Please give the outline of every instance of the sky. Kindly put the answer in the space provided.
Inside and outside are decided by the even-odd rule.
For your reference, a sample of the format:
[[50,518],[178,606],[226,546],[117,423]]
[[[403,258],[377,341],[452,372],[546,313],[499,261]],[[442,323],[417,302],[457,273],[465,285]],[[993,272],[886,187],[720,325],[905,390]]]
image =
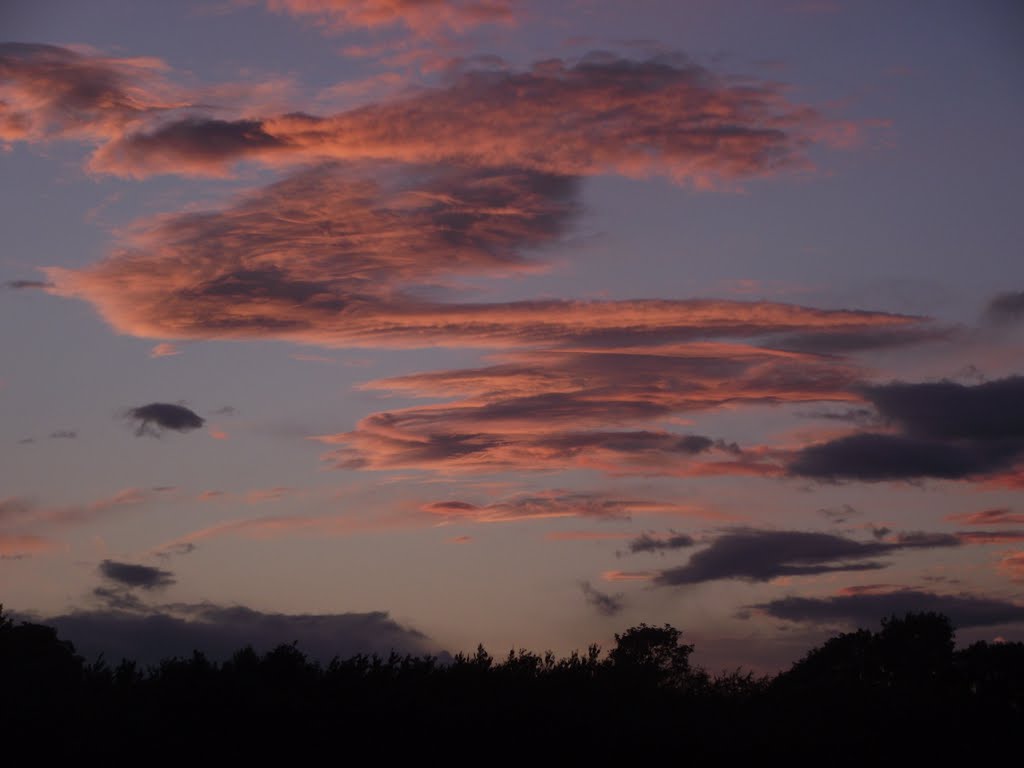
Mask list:
[[1023,10],[1012,0],[907,2],[823,0],[190,0],[182,2],[6,0],[0,9],[0,592],[5,611],[54,624],[82,650],[141,658],[294,641],[314,655],[381,653],[584,649],[641,622],[677,626],[707,669],[781,670],[827,636],[913,609],[945,612],[963,641],[1024,640],[1024,182]]

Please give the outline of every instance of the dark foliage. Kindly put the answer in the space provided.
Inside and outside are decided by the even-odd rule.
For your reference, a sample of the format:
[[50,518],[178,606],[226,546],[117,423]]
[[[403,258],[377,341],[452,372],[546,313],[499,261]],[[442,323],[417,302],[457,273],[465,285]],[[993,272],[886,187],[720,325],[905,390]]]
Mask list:
[[431,656],[356,656],[319,665],[292,644],[261,654],[244,647],[223,663],[210,662],[200,651],[143,670],[127,659],[112,667],[101,658],[89,664],[49,627],[5,619],[0,611],[0,714],[6,756],[26,758],[166,762],[221,760],[304,760],[315,755],[342,762],[430,756],[457,762],[500,762],[515,757],[547,762],[667,757],[693,765],[733,765],[774,756],[791,764],[859,765],[903,761],[969,759],[974,762],[1015,739],[1024,720],[1024,643],[976,644],[957,652],[949,619],[931,612],[884,619],[880,631],[861,630],[836,636],[772,679],[740,670],[713,676],[689,663],[693,648],[674,627],[640,625],[615,636],[615,646],[605,655],[597,645],[564,658],[518,650],[496,660],[482,647],[444,663]]

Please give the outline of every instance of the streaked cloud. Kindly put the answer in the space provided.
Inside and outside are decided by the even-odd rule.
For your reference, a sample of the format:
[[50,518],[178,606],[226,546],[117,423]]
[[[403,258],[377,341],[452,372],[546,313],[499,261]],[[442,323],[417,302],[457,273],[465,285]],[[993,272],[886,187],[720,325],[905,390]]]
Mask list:
[[672,503],[661,503],[649,500],[621,498],[597,492],[570,492],[558,490],[516,495],[504,500],[482,505],[456,500],[430,502],[422,506],[423,511],[446,520],[465,520],[482,523],[573,517],[587,517],[599,519],[628,519],[632,514],[661,513],[703,516],[703,510],[690,506]]
[[769,581],[778,577],[807,576],[838,572],[878,570],[887,566],[877,559],[901,550],[958,547],[961,543],[957,537],[945,534],[915,533],[900,534],[886,541],[876,540],[862,541],[839,535],[819,532],[766,530],[743,528],[726,532],[713,539],[707,547],[694,553],[686,564],[660,571],[653,581],[660,586],[690,585],[726,579],[736,579],[754,582]]
[[438,649],[422,633],[397,623],[385,612],[322,614],[286,614],[263,612],[243,606],[223,606],[211,603],[179,604],[151,607],[133,601],[127,606],[133,610],[105,610],[82,611],[44,618],[46,623],[56,628],[62,637],[74,643],[76,651],[91,660],[102,654],[107,659],[131,658],[141,664],[155,664],[168,657],[188,658],[196,648],[213,661],[225,661],[240,648],[250,645],[260,654],[280,645],[296,642],[300,651],[323,663],[329,662],[334,656],[347,657],[360,653],[387,655],[392,651],[417,655]]
[[573,176],[614,173],[633,177],[659,175],[700,187],[809,165],[804,153],[823,121],[809,106],[787,102],[780,85],[724,78],[682,56],[661,56],[643,61],[596,51],[576,61],[548,59],[522,71],[491,67],[453,72],[447,85],[325,116],[295,113],[260,118],[224,119],[190,115],[122,136],[99,147],[89,163],[94,171],[136,177],[165,172],[223,176],[238,162],[245,160],[276,164],[298,164],[325,160],[394,161],[413,164],[454,163],[493,168],[516,167],[542,173]]
[[159,60],[150,58],[112,58],[51,45],[12,42],[0,44],[0,142],[70,139],[98,141],[116,137],[133,125],[164,110],[176,105],[160,74],[165,67]]
[[442,29],[463,30],[487,23],[507,23],[515,19],[515,12],[522,3],[517,0],[266,0],[267,7],[273,11],[287,13],[300,18],[308,18],[319,26],[334,32],[385,27],[401,26],[420,34],[434,33]]
[[831,624],[837,623],[854,626],[868,626],[876,624],[880,617],[895,615],[902,616],[909,612],[936,612],[948,616],[954,626],[959,628],[982,627],[1024,622],[1024,605],[996,598],[966,594],[945,595],[912,588],[896,588],[878,592],[864,591],[821,598],[792,596],[755,605],[751,607],[772,617],[789,621]]
[[1024,513],[1016,513],[1008,508],[995,508],[969,513],[964,513],[948,515],[945,519],[949,521],[954,521],[974,525],[1024,524]]

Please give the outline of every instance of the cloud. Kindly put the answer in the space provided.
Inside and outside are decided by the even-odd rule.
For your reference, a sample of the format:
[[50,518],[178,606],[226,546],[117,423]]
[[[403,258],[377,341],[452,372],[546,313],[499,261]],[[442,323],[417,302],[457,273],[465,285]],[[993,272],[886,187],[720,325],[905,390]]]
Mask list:
[[1020,530],[983,530],[979,531],[959,531],[954,535],[962,541],[966,543],[975,544],[999,544],[1024,542],[1024,531]]
[[1004,572],[1015,582],[1024,582],[1024,551],[1009,553],[1003,557],[999,564],[999,569]]
[[111,511],[120,508],[142,504],[150,498],[151,493],[135,488],[126,488],[111,496],[101,498],[89,503],[54,506],[41,505],[30,499],[21,497],[10,497],[0,500],[0,524],[29,526],[38,524],[63,526],[89,523]]
[[155,345],[150,351],[149,357],[154,358],[173,356],[181,354],[181,350],[174,344],[164,342]]
[[880,617],[895,615],[901,616],[909,612],[935,612],[947,615],[955,627],[962,628],[991,626],[1012,623],[1024,622],[1024,606],[1017,603],[967,594],[943,595],[911,588],[900,588],[886,591],[845,594],[823,598],[787,597],[751,607],[776,618],[794,622],[833,623],[860,626],[876,625]]
[[946,381],[931,383],[908,383],[900,382],[865,387],[863,391],[867,400],[873,404],[883,418],[897,425],[904,433],[914,437],[943,440],[977,440],[1024,439],[1024,410],[1020,406],[1024,393],[1024,376],[1012,376],[1007,378],[969,385]]
[[22,290],[45,289],[52,288],[53,284],[45,281],[29,280],[12,280],[4,283],[6,287],[13,290]]
[[587,603],[593,607],[601,614],[605,616],[614,616],[620,614],[624,607],[623,593],[610,594],[602,592],[594,588],[589,581],[582,581],[580,585],[581,590]]
[[694,546],[697,542],[692,536],[671,531],[669,535],[664,537],[658,537],[645,532],[628,543],[629,551],[634,554],[644,552],[651,553],[669,551]]
[[1024,455],[1024,411],[1018,406],[1024,397],[1024,377],[1014,376],[974,385],[967,385],[946,381],[931,383],[895,383],[863,387],[860,391],[884,420],[898,429],[900,433],[858,433],[805,447],[796,454],[788,466],[792,474],[820,479],[877,481],[925,478],[960,479],[987,475],[1009,469]]
[[[698,342],[657,347],[545,349],[503,354],[509,362],[484,368],[422,373],[371,382],[361,387],[420,397],[462,397],[460,401],[375,413],[361,420],[353,431],[317,437],[326,444],[340,445],[324,457],[338,467],[364,469],[415,469],[439,471],[495,471],[588,468],[615,474],[681,475],[714,474],[779,474],[782,469],[761,452],[744,452],[735,444],[702,435],[676,433],[647,425],[682,413],[748,405],[849,399],[859,372],[840,361],[753,348],[740,343]],[[742,322],[743,313],[766,308],[736,305],[730,322]],[[716,308],[705,308],[709,334],[715,333]],[[759,320],[767,325],[781,320],[772,308]]]
[[140,178],[157,173],[205,176],[229,175],[223,158],[244,155],[249,159],[272,155],[277,151],[287,147],[289,143],[266,133],[260,122],[253,120],[227,120],[205,117],[189,116],[125,136],[102,147],[95,153],[89,165],[92,169],[124,176]]
[[968,513],[947,515],[944,519],[948,521],[955,521],[975,525],[1020,524],[1024,525],[1024,514],[1014,512],[1007,508],[997,508]]
[[164,123],[156,129],[127,134],[100,147],[89,164],[94,171],[138,177],[154,173],[226,174],[240,160],[298,164],[325,160],[382,160],[416,164],[457,162],[478,167],[516,167],[542,173],[574,176],[613,173],[634,176],[661,175],[700,186],[808,165],[803,152],[824,122],[811,108],[786,101],[780,85],[722,77],[680,56],[665,55],[641,61],[596,51],[574,62],[550,58],[520,72],[492,67],[456,70],[447,85],[325,116],[295,113],[230,121],[192,116]]
[[170,89],[157,74],[165,67],[158,60],[142,58],[109,58],[50,45],[3,42],[0,46],[0,141],[38,141],[51,139],[102,140],[116,137],[140,121],[174,105]]
[[987,304],[985,316],[990,323],[1001,325],[1015,324],[1024,321],[1024,291],[1004,293],[996,296]]
[[146,434],[157,437],[164,431],[169,430],[185,432],[200,428],[204,425],[205,420],[186,407],[180,405],[164,403],[153,403],[129,409],[127,413],[127,417],[138,422],[136,433],[139,437]]
[[124,586],[148,590],[165,588],[176,583],[173,574],[169,571],[149,566],[119,562],[107,559],[100,564],[99,571],[103,577]]
[[52,439],[74,439],[78,437],[78,434],[76,430],[57,430],[49,434],[48,437]]
[[38,536],[0,533],[0,559],[18,559],[46,553],[57,549],[57,544],[51,540]]
[[163,606],[145,611],[101,610],[76,612],[44,619],[45,623],[55,627],[63,639],[70,640],[85,658],[92,659],[102,653],[107,660],[133,659],[146,666],[171,657],[189,658],[195,648],[214,661],[228,660],[234,651],[251,644],[257,652],[265,652],[281,644],[296,642],[299,650],[326,664],[336,655],[345,658],[360,653],[375,653],[386,656],[391,650],[417,655],[437,650],[421,632],[399,625],[384,612],[293,615],[261,612],[242,606],[224,606],[202,603]]
[[834,572],[875,570],[885,568],[885,564],[874,559],[905,549],[919,549],[953,547],[962,544],[957,537],[943,534],[915,533],[902,534],[889,541],[860,541],[833,534],[813,532],[761,530],[743,528],[727,532],[712,540],[709,546],[693,554],[685,565],[660,571],[654,580],[657,585],[672,586],[695,584],[725,579],[738,579],[755,582],[772,580],[778,577],[815,575]]
[[702,514],[701,510],[684,505],[656,502],[640,499],[619,498],[596,492],[570,492],[558,490],[551,490],[517,495],[501,501],[485,505],[480,505],[458,500],[429,502],[421,507],[423,511],[450,520],[470,520],[474,522],[484,523],[569,517],[590,517],[600,519],[628,519],[633,513],[651,513]]
[[332,31],[400,26],[421,34],[434,33],[441,29],[461,31],[483,24],[511,22],[515,17],[514,12],[519,4],[518,0],[267,0],[267,7],[273,11],[286,13],[299,17],[310,17],[320,26]]

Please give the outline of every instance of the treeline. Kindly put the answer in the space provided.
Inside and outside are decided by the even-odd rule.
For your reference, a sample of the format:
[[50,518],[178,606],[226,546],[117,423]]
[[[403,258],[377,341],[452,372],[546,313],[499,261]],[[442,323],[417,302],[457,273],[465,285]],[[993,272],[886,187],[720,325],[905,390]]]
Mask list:
[[596,646],[563,658],[520,650],[495,659],[482,648],[443,663],[434,657],[360,655],[320,665],[291,644],[261,654],[247,647],[220,664],[198,652],[144,669],[129,661],[88,663],[49,626],[0,620],[0,756],[162,762],[189,760],[284,760],[289,764],[326,756],[333,764],[410,758],[485,763],[527,758],[534,762],[667,758],[684,765],[734,765],[765,757],[830,765],[875,764],[899,760],[976,760],[1010,746],[1018,756],[1024,720],[1024,643],[981,643],[956,651],[953,630],[945,615],[926,613],[884,620],[879,632],[863,630],[834,637],[773,678],[740,671],[714,676],[690,663],[692,648],[675,628],[640,625],[624,631],[606,654]]

